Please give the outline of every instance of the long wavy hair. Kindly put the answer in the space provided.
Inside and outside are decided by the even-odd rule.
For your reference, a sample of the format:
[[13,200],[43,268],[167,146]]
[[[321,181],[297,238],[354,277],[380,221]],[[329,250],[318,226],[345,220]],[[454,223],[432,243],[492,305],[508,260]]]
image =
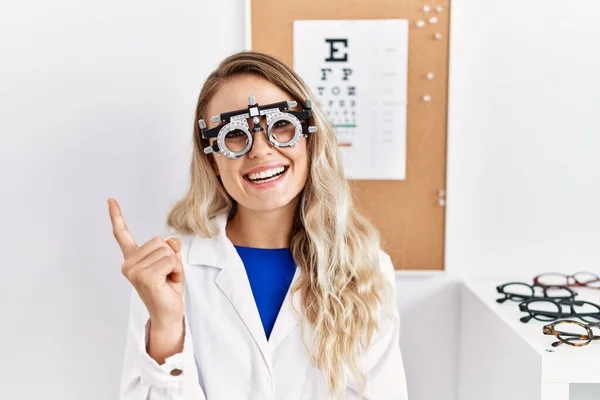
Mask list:
[[[301,310],[297,310],[303,326],[307,323],[312,334],[309,341],[303,328],[302,339],[314,366],[322,371],[332,394],[339,395],[344,393],[347,384],[345,368],[349,369],[358,383],[361,393],[365,389],[367,378],[360,365],[360,357],[368,348],[374,333],[378,328],[378,315],[391,301],[391,288],[380,271],[379,262],[380,237],[375,228],[354,209],[349,186],[343,175],[334,131],[317,102],[313,101],[313,124],[318,127],[317,133],[306,138],[310,169],[306,184],[299,196],[291,239],[291,251],[300,273],[299,278],[290,289],[292,295],[300,291]],[[307,98],[316,99],[308,87],[294,71],[273,57],[258,52],[241,52],[228,57],[209,75],[199,94],[194,121],[194,147],[191,168],[191,185],[186,195],[174,205],[168,216],[167,225],[182,234],[197,234],[204,237],[212,237],[218,233],[213,216],[223,212],[235,213],[236,203],[228,194],[211,166],[211,160],[202,150],[208,144],[201,138],[197,122],[201,118],[207,120],[206,107],[224,80],[242,74],[252,74],[263,78],[285,91],[301,105]]]

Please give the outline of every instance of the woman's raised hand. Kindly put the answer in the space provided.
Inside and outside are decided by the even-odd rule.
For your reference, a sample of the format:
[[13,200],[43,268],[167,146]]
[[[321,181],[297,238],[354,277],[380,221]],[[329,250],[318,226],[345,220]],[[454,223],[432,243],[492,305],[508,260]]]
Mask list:
[[148,310],[150,317],[152,330],[166,332],[181,331],[184,312],[183,294],[184,288],[184,274],[180,251],[182,242],[175,238],[171,238],[166,241],[159,236],[155,236],[140,247],[136,243],[128,229],[118,203],[114,198],[108,198],[109,212],[114,236],[122,251],[124,259],[121,271],[134,287]]

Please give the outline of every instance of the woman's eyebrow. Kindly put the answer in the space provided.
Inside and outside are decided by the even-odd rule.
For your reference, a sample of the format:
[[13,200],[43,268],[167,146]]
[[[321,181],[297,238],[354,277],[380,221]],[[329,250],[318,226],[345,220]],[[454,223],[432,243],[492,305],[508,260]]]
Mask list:
[[220,114],[216,114],[215,116],[220,116],[222,120],[223,119],[228,116],[233,116],[245,113],[248,113],[248,108],[246,107],[247,108],[237,109],[239,110],[221,112]]

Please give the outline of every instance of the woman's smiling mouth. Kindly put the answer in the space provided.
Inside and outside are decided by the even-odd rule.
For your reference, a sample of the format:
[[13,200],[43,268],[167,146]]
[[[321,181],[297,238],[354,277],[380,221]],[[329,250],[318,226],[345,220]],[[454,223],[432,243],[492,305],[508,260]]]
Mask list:
[[264,188],[267,186],[272,186],[267,184],[271,183],[273,184],[277,182],[282,180],[289,168],[289,166],[279,166],[277,167],[271,168],[257,172],[250,173],[244,175],[244,179],[250,184],[255,187],[260,187]]

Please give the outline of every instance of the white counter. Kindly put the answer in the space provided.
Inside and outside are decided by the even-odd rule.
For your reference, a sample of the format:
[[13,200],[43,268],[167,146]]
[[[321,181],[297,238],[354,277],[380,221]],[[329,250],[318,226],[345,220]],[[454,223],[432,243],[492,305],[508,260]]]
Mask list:
[[[593,341],[585,347],[574,347],[563,344],[555,348],[550,345],[558,338],[542,334],[542,326],[549,323],[533,319],[523,324],[519,319],[527,314],[518,310],[518,302],[508,300],[501,305],[495,300],[505,296],[497,293],[496,286],[507,282],[490,281],[466,282],[461,293],[461,328],[459,348],[459,400],[600,400],[600,341]],[[576,299],[600,303],[600,289],[574,288],[579,294]],[[444,327],[435,327],[442,335]]]

